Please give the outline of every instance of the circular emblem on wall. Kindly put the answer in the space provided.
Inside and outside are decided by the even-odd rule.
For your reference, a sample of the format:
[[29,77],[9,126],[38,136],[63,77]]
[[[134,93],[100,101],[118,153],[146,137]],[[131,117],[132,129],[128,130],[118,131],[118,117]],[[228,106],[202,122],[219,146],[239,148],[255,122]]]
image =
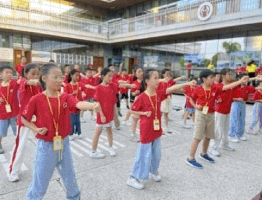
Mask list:
[[210,18],[212,14],[213,10],[213,7],[211,3],[209,2],[204,2],[206,3],[202,3],[199,7],[197,13],[198,19],[202,21],[204,21]]

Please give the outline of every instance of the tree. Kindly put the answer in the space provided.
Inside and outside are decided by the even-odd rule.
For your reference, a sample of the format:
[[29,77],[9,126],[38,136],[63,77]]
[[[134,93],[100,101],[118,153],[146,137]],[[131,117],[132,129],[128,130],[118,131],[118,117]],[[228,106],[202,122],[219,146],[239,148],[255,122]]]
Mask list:
[[184,68],[185,64],[184,57],[182,56],[180,56],[180,67],[183,68]]
[[218,54],[217,52],[212,58],[212,62],[214,66],[217,66]]
[[232,42],[225,42],[227,41],[223,42],[223,48],[225,48],[227,54],[229,54],[233,52],[241,51],[241,45],[239,43],[235,42],[231,43]]

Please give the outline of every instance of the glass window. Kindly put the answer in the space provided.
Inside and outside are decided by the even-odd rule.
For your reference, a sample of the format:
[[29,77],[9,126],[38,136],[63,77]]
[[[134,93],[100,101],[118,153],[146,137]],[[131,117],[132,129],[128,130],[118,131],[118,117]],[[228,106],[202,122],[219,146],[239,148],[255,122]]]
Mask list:
[[31,49],[31,39],[29,35],[23,35],[23,48],[26,49]]
[[41,37],[32,36],[31,40],[32,38],[32,50],[41,51],[42,49],[42,42]]
[[13,47],[16,48],[21,48],[22,46],[22,41],[23,43],[22,39],[22,35],[20,34],[14,34],[13,37]]
[[260,8],[259,7],[259,0],[241,0],[241,6],[240,11],[251,10]]
[[42,43],[42,50],[45,51],[51,52],[52,48],[52,44],[51,46],[52,41],[47,39],[48,40],[43,40]]
[[0,47],[8,48],[12,48],[12,35],[6,34],[0,34]]
[[226,2],[225,1],[223,2],[218,2],[217,5],[217,15],[224,15],[226,12]]

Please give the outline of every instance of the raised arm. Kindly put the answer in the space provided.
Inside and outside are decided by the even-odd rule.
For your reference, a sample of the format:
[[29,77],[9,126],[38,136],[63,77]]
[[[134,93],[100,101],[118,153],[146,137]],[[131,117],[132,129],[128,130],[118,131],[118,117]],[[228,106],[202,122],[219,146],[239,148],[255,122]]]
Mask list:
[[175,91],[178,90],[179,90],[183,88],[188,85],[192,86],[197,85],[197,83],[194,79],[193,81],[184,83],[182,84],[177,84],[170,87],[166,89],[166,94],[170,94]]

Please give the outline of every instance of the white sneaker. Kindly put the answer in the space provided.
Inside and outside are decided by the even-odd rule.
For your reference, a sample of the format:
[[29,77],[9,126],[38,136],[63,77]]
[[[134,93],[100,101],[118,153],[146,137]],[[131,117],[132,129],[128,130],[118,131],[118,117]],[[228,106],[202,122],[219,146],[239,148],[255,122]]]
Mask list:
[[111,148],[108,148],[109,153],[111,157],[117,156],[116,155],[116,153],[114,148],[113,147],[109,147]]
[[212,147],[208,149],[208,152],[215,156],[220,156],[219,150],[218,152],[215,148]]
[[239,139],[235,137],[229,137],[231,136],[228,137],[231,142],[238,143],[239,141]]
[[85,121],[82,117],[80,120],[81,123],[86,123],[86,119]]
[[82,134],[80,134],[79,136],[78,134],[78,139],[82,139]]
[[140,129],[138,128],[136,128],[136,134],[140,135]]
[[129,177],[127,181],[127,185],[128,185],[134,188],[141,190],[144,188],[144,184],[141,183],[138,179],[131,177]]
[[74,136],[73,135],[69,135],[69,139],[70,141],[74,140]]
[[248,129],[246,133],[249,134],[256,135],[257,133],[252,129]]
[[105,155],[102,153],[96,151],[92,151],[90,154],[90,157],[93,158],[99,159],[104,158],[105,158]]
[[132,136],[130,138],[131,141],[135,142],[139,142],[140,141],[137,135],[138,134],[132,134]]
[[153,179],[157,182],[160,182],[161,181],[161,177],[158,172],[157,172],[156,176],[155,174],[152,174]]
[[190,129],[191,127],[186,124],[183,124],[182,127],[186,129]]
[[231,145],[226,144],[228,145],[221,145],[220,143],[219,148],[231,151],[234,151],[235,149],[236,148],[229,146]]
[[244,135],[239,138],[239,139],[243,141],[247,141],[247,139]]
[[8,177],[10,182],[15,182],[19,181],[19,177],[17,173],[12,173],[14,174],[9,174],[9,176]]

